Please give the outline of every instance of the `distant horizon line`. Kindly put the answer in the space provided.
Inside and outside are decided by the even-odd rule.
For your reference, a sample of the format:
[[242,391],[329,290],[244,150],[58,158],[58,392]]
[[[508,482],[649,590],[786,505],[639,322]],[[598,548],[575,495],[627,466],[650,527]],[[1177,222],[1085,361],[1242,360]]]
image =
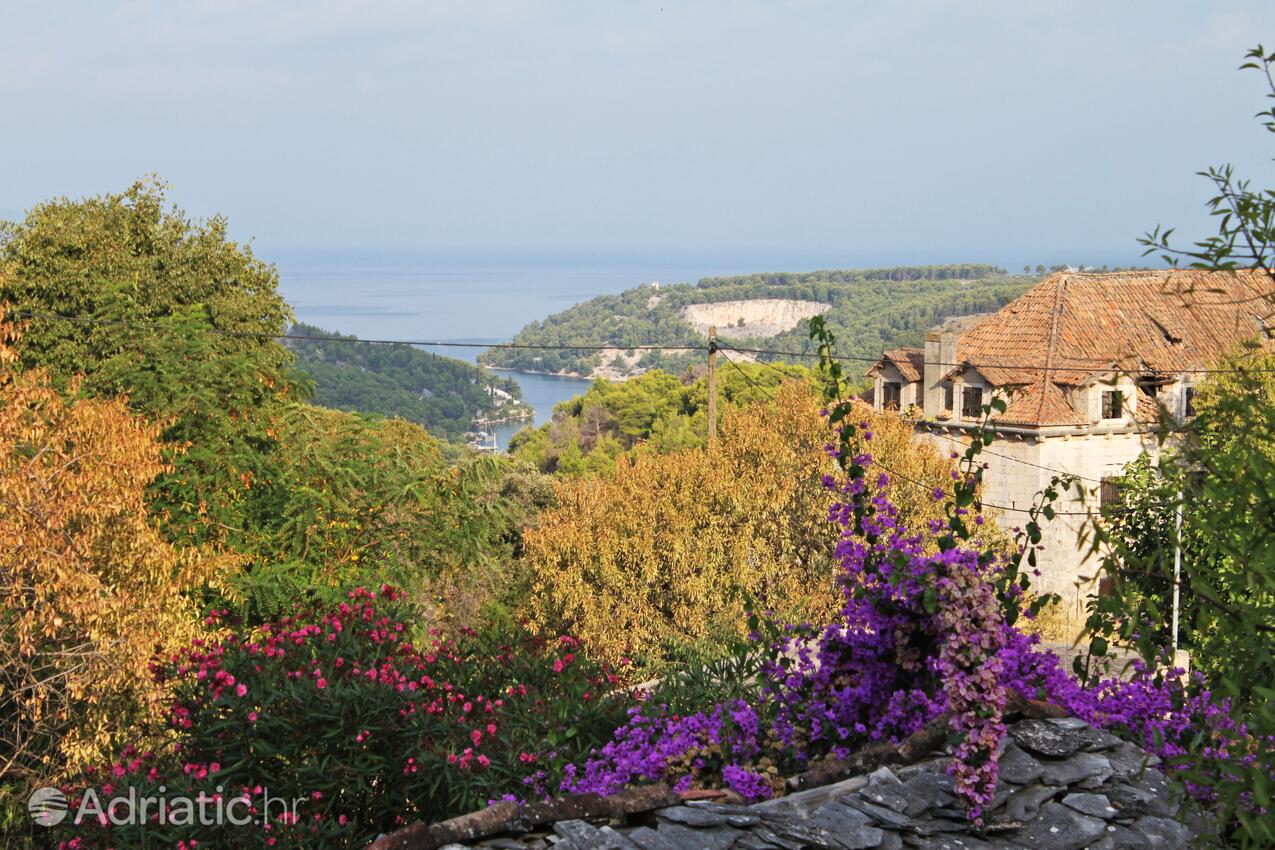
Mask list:
[[327,246],[262,249],[260,243],[252,243],[253,253],[263,261],[292,265],[308,262],[364,263],[454,265],[467,268],[564,267],[587,268],[590,263],[609,268],[635,265],[668,268],[687,265],[750,269],[750,273],[803,272],[826,270],[990,264],[1017,274],[1024,265],[1091,267],[1109,266],[1159,268],[1159,257],[1144,257],[1134,251],[1121,255],[1104,251],[1067,252],[1070,256],[1030,257],[1025,253],[1014,259],[969,256],[976,253],[997,254],[1001,251],[966,252],[943,258],[928,251],[914,259],[903,259],[893,252],[861,253],[846,251],[789,250],[736,252],[707,251],[703,253],[668,250],[535,249],[454,249],[354,247],[342,249]]

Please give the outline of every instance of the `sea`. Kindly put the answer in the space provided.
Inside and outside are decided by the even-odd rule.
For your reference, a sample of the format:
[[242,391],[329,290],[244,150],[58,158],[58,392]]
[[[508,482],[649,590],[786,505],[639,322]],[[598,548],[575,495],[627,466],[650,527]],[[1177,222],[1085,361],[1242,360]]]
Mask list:
[[[759,258],[662,259],[657,257],[553,257],[485,259],[379,253],[310,253],[272,255],[280,271],[281,291],[300,321],[331,331],[371,339],[415,341],[423,348],[473,363],[486,345],[508,340],[527,323],[550,316],[598,295],[618,292],[641,284],[694,282],[705,276],[744,274],[768,270],[837,267],[837,261],[823,262],[816,258],[789,258],[788,262],[769,265]],[[539,374],[508,372],[521,385],[524,399],[536,409],[534,421],[497,426],[494,430],[498,446],[503,450],[514,433],[530,424],[539,425],[551,419],[554,405],[588,390],[589,380]],[[462,343],[468,347],[430,345],[426,342]]]

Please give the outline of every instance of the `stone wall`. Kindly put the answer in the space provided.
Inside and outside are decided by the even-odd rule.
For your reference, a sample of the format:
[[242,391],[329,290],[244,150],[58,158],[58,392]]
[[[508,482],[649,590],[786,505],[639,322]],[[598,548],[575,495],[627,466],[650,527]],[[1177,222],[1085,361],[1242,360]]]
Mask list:
[[[1011,510],[989,511],[1007,532],[1027,521],[1026,513],[1059,469],[1082,477],[1083,496],[1075,488],[1054,504],[1061,515],[1044,524],[1043,551],[1037,554],[1041,576],[1032,580],[1035,591],[1056,593],[1063,599],[1062,613],[1072,632],[1078,634],[1086,615],[1086,598],[1096,590],[1096,577],[1101,561],[1090,554],[1079,538],[1088,516],[1075,515],[1099,509],[1101,478],[1119,475],[1125,466],[1145,451],[1156,459],[1160,450],[1154,435],[1127,431],[1041,437],[1004,433],[980,456],[986,464],[983,499],[990,505],[1001,505]],[[918,435],[942,453],[963,452],[969,439],[959,431],[933,430],[921,427]]]
[[[971,822],[957,798],[946,755],[903,767],[881,767],[874,772],[754,805],[691,799],[676,805],[658,804],[667,796],[636,788],[615,809],[626,813],[612,817],[577,816],[519,827],[519,810],[513,806],[504,820],[479,813],[432,827],[413,827],[378,840],[372,850],[459,850],[465,846],[499,850],[767,850],[1006,850],[1026,848],[1033,850],[1144,850],[1175,850],[1189,846],[1194,832],[1181,822],[1175,790],[1156,767],[1156,759],[1135,746],[1072,718],[1023,720],[1011,725],[999,757],[1001,776],[996,795],[986,808],[981,827]],[[647,811],[633,811],[642,797],[657,803]],[[474,835],[478,823],[488,823],[486,834]],[[601,809],[607,798],[593,798]],[[456,842],[457,833],[471,836]]]

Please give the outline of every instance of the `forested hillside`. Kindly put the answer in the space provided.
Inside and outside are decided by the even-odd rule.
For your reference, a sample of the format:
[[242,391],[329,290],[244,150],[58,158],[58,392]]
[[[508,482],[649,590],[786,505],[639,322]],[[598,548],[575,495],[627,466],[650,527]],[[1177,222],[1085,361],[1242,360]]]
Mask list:
[[[295,358],[295,366],[314,382],[314,401],[323,406],[343,410],[399,417],[423,425],[436,436],[455,439],[468,430],[476,412],[491,418],[512,418],[531,412],[520,401],[521,389],[516,382],[465,362],[404,345],[382,345],[354,341],[357,337],[345,337],[346,342],[292,339],[286,341]],[[333,337],[340,335],[305,324],[294,325],[292,335]]]
[[[845,356],[875,358],[885,348],[920,344],[927,330],[946,317],[997,309],[1027,289],[1037,277],[1013,275],[991,264],[956,265],[782,273],[702,279],[696,284],[637,287],[615,295],[602,295],[524,327],[513,340],[522,344],[610,346],[621,351],[644,345],[704,344],[706,338],[681,315],[687,305],[766,299],[781,299],[828,304],[827,323],[845,345]],[[591,353],[505,350],[485,351],[480,362],[508,368],[587,374],[607,365],[622,374],[657,367],[678,372],[699,355],[664,352],[635,352],[629,363],[617,363],[614,356]],[[719,336],[744,348],[765,348],[797,352],[810,351],[807,320],[786,331],[763,337],[738,332],[732,338],[732,326],[719,326]]]

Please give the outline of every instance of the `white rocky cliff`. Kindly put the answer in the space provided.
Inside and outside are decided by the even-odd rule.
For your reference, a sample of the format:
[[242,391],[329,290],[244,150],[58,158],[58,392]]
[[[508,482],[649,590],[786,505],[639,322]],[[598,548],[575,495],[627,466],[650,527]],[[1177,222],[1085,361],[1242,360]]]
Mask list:
[[680,312],[680,317],[702,334],[707,334],[710,326],[716,325],[720,336],[739,338],[769,337],[792,329],[801,321],[821,314],[830,309],[830,305],[818,302],[786,299],[750,299],[686,305]]

